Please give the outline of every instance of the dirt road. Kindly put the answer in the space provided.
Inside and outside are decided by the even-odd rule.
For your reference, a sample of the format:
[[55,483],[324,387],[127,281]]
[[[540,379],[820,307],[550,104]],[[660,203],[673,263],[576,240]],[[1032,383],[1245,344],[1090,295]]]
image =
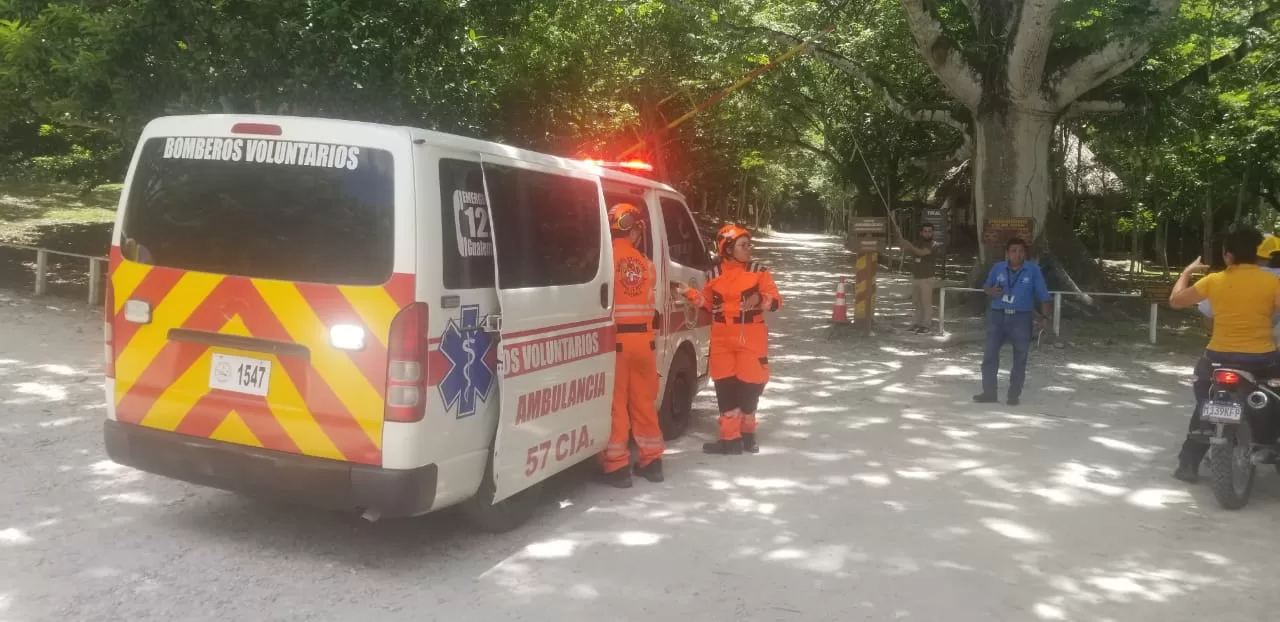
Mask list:
[[[978,346],[827,340],[826,328],[835,274],[848,271],[848,257],[826,237],[783,236],[760,241],[759,250],[773,266],[788,305],[774,320],[774,380],[762,402],[761,455],[707,458],[697,448],[713,432],[713,403],[704,391],[697,430],[670,448],[667,483],[619,491],[569,479],[529,526],[502,536],[475,535],[449,515],[374,524],[168,481],[113,465],[102,452],[101,329],[97,313],[64,301],[32,303],[14,291],[0,297],[0,621],[71,620],[646,620],[950,620],[1260,620],[1280,606],[1274,579],[1280,475],[1262,471],[1253,504],[1238,513],[1218,509],[1206,484],[1188,487],[1168,477],[1187,414],[1189,356],[1132,343],[1101,349],[1072,348],[1034,352],[1022,407],[980,408],[969,401],[977,388]],[[881,287],[894,312],[905,312],[906,283],[892,276]]]

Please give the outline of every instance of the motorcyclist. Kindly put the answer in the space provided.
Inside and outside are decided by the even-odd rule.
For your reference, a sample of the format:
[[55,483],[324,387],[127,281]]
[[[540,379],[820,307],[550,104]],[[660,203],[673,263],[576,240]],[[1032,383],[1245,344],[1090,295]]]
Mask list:
[[[1257,260],[1263,270],[1280,278],[1280,237],[1268,234],[1256,250]],[[1197,304],[1197,309],[1203,316],[1206,329],[1212,332],[1213,320],[1213,312],[1209,300],[1205,299]],[[1280,350],[1280,309],[1272,319],[1272,326],[1273,342],[1277,343],[1277,349]]]
[[[1209,430],[1199,421],[1203,405],[1208,398],[1214,364],[1236,366],[1263,376],[1280,374],[1280,360],[1272,334],[1272,320],[1280,306],[1280,279],[1259,267],[1257,258],[1265,251],[1269,257],[1272,247],[1264,244],[1263,236],[1256,229],[1241,227],[1229,232],[1224,240],[1223,255],[1227,269],[1203,277],[1192,286],[1189,281],[1192,275],[1208,268],[1199,257],[1182,272],[1171,293],[1169,303],[1174,309],[1186,309],[1207,300],[1213,317],[1212,337],[1203,355],[1196,364],[1194,390],[1196,402],[1174,476],[1183,481],[1197,481],[1199,465],[1208,449]],[[1259,448],[1270,461],[1275,459],[1274,434],[1260,434],[1259,438],[1269,444]]]

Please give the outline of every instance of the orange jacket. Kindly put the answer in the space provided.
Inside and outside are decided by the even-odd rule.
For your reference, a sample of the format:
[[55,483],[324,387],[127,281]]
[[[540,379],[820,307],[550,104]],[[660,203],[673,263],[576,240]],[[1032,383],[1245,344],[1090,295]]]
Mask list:
[[[719,326],[764,324],[764,311],[777,311],[781,306],[782,300],[775,283],[767,268],[756,262],[744,264],[727,258],[707,272],[707,281],[702,291],[687,290],[685,295],[693,304],[711,310],[713,317],[713,340]],[[761,301],[754,309],[744,309],[744,302],[753,295],[758,295]]]
[[655,298],[656,272],[652,263],[626,239],[614,239],[613,243],[614,265],[614,317],[620,338],[628,334],[642,334],[651,341],[654,328],[658,326],[658,315]]

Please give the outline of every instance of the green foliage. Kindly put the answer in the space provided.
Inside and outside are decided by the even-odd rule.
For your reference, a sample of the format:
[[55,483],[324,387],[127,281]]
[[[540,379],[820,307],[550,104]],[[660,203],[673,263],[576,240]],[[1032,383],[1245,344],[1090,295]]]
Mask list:
[[[1197,2],[1183,4],[1182,16],[1162,46],[1120,84],[1111,86],[1111,93],[1144,93],[1137,106],[1124,115],[1088,119],[1082,128],[1105,163],[1132,188],[1131,199],[1152,205],[1155,218],[1197,241],[1202,234],[1205,201],[1208,196],[1215,231],[1220,231],[1236,219],[1270,228],[1280,197],[1280,138],[1276,133],[1280,115],[1280,43],[1277,39],[1275,16],[1259,21],[1266,5],[1237,1]],[[1217,59],[1212,72],[1202,71],[1210,59]],[[1199,242],[1191,243],[1188,252],[1199,252]]]
[[[829,221],[847,208],[879,213],[885,201],[928,198],[962,139],[951,127],[906,120],[886,104],[886,93],[909,110],[948,110],[965,119],[919,56],[898,0],[860,2],[776,0],[423,0],[391,3],[363,0],[0,0],[0,164],[6,172],[91,184],[120,177],[137,133],[148,120],[166,114],[231,112],[312,115],[406,124],[498,140],[573,157],[611,157],[645,137],[655,137],[638,156],[665,163],[669,181],[719,215],[746,215],[758,203],[776,215]],[[1240,184],[1247,186],[1247,218],[1262,218],[1257,198],[1280,208],[1280,46],[1273,22],[1257,23],[1261,0],[1184,0],[1179,17],[1158,39],[1147,58],[1088,97],[1121,97],[1136,103],[1127,114],[1067,121],[1123,183],[1128,199],[1143,206],[1136,224],[1143,233],[1162,223],[1179,223],[1194,235],[1206,191],[1212,191],[1218,220],[1233,218]],[[1138,0],[1065,0],[1056,15],[1050,73],[1138,26],[1148,3]],[[835,24],[821,45],[855,61],[884,88],[874,89],[809,54],[796,57],[668,133],[660,128],[787,49],[766,30],[810,37]],[[940,0],[938,15],[967,58],[981,65],[1007,46],[975,26],[962,0]],[[1247,54],[1215,71],[1206,85],[1175,86],[1209,59],[1230,53],[1244,42],[1254,45]],[[1122,234],[1135,226],[1130,208],[1097,217]],[[1013,4],[984,2],[989,9]]]

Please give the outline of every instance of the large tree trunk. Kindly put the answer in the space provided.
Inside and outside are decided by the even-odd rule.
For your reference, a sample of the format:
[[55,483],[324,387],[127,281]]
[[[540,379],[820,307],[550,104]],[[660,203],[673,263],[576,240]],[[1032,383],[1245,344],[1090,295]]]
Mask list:
[[977,217],[980,223],[987,218],[1010,217],[1030,217],[1035,219],[1036,234],[1043,230],[1051,197],[1050,155],[1055,119],[1052,115],[1009,107],[979,116],[976,121],[975,193]]
[[[976,121],[976,151],[974,165],[975,212],[980,237],[984,218],[1029,217],[1035,220],[1035,250],[1039,253],[1051,288],[1068,290],[1095,289],[1103,285],[1103,273],[1069,226],[1063,220],[1060,212],[1049,212],[1052,195],[1051,152],[1056,121],[1053,115],[1010,107],[979,116]],[[975,267],[971,280],[983,279],[994,262],[1003,259],[1004,248],[981,245],[982,259]],[[1043,261],[1049,254],[1054,260]]]

